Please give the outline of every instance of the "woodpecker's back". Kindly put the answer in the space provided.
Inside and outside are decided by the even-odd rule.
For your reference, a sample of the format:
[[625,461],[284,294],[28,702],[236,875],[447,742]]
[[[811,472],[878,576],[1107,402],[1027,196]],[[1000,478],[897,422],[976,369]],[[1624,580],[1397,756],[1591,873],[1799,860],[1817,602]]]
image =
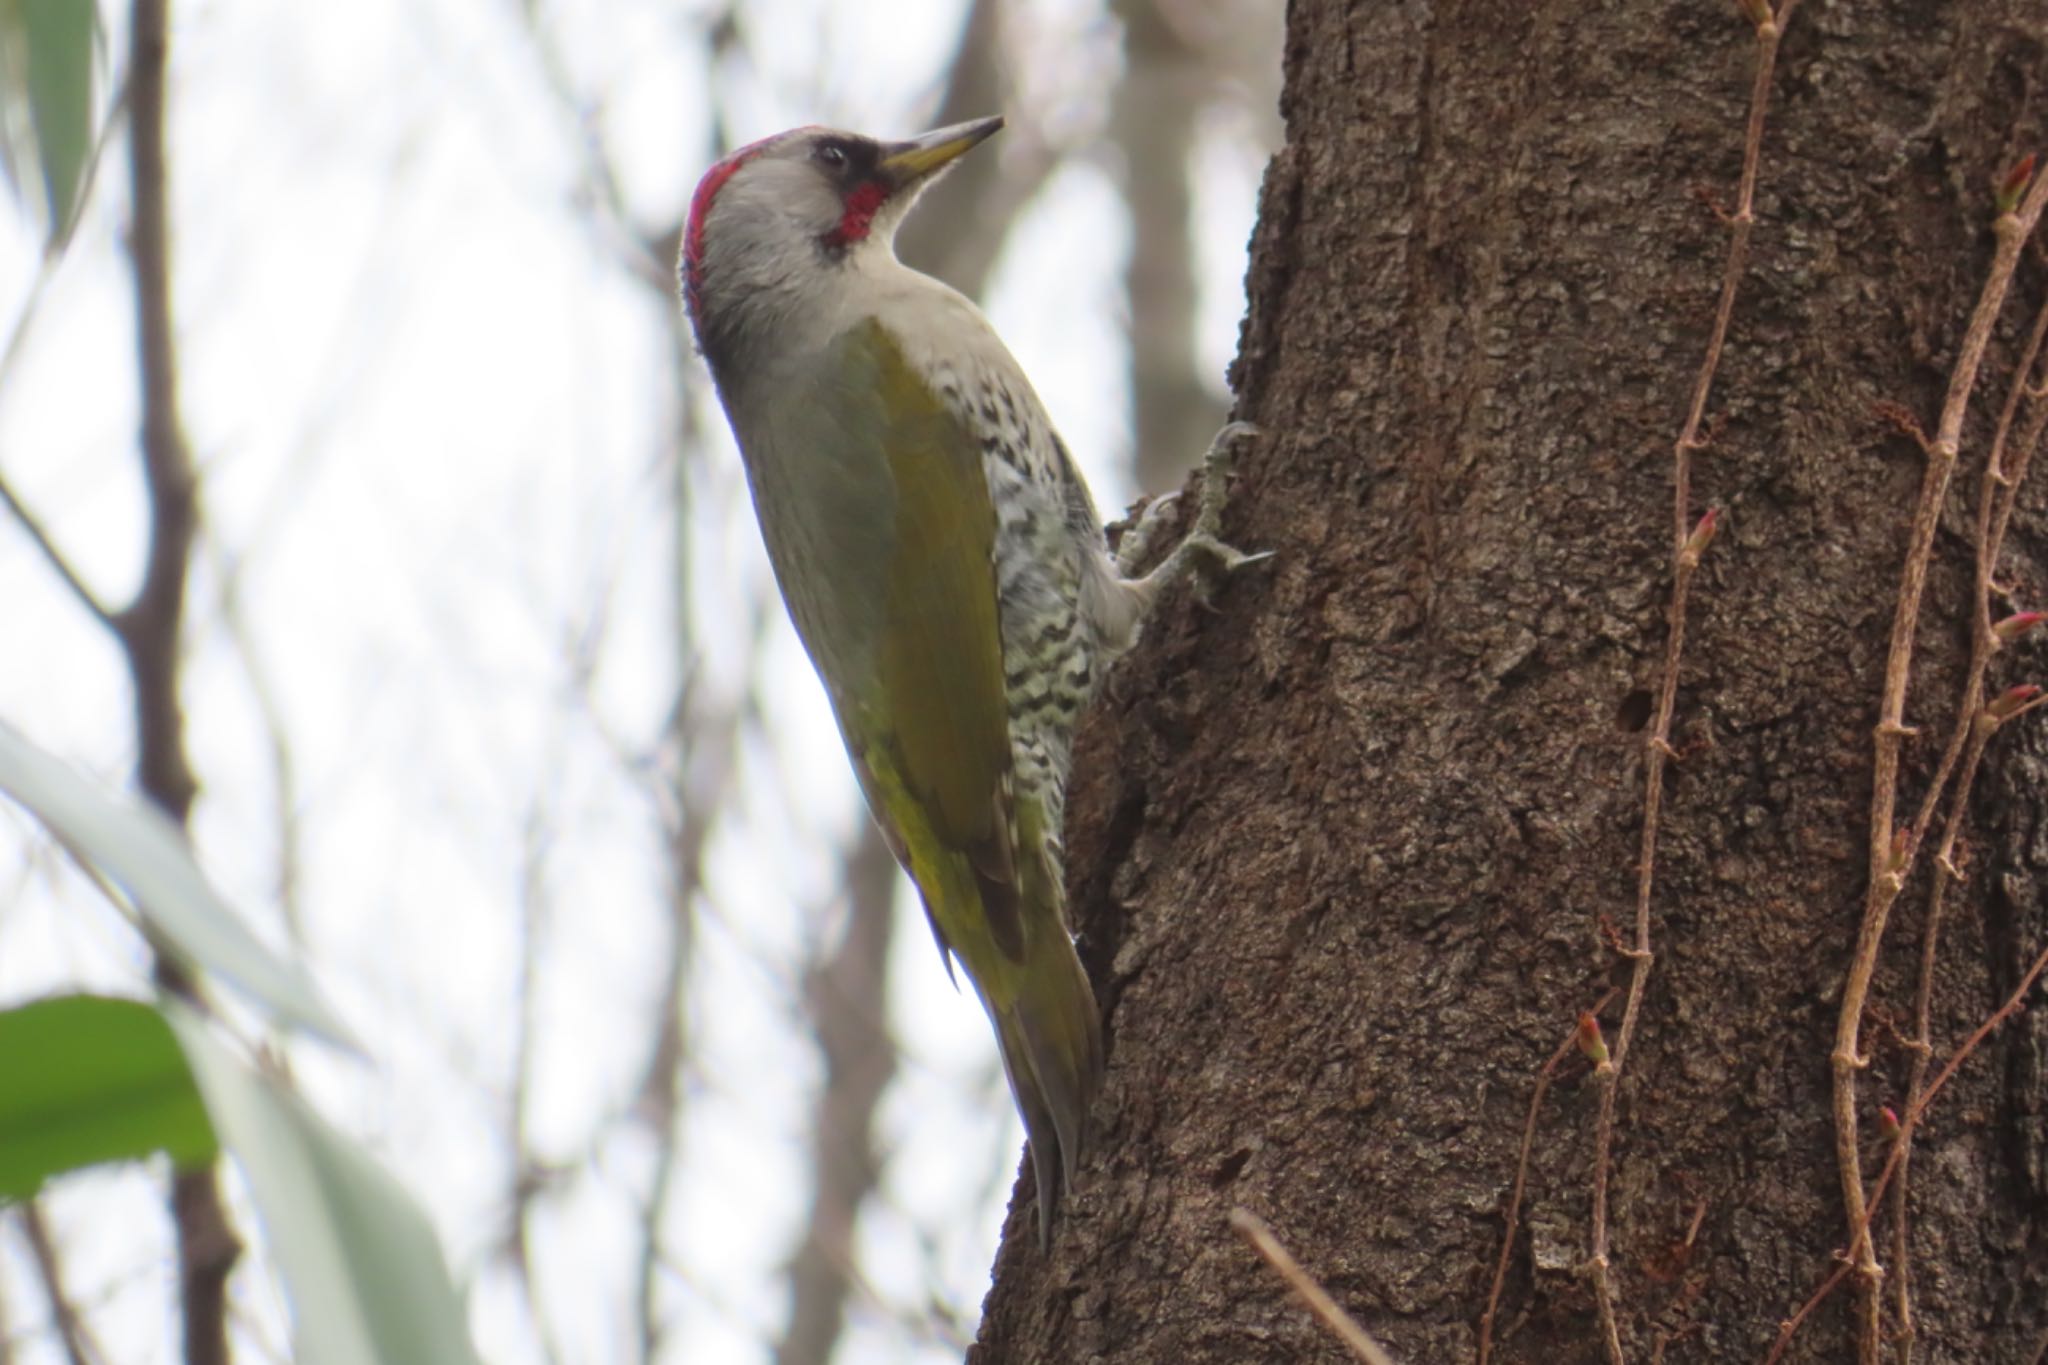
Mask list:
[[694,199],[681,259],[685,301],[741,449],[765,543],[790,614],[824,684],[873,815],[919,889],[941,950],[965,968],[991,1019],[1031,1145],[1043,1236],[1063,1178],[1071,1185],[1101,1067],[1100,1021],[1065,918],[1058,843],[1073,726],[1106,663],[1129,639],[1145,594],[1115,572],[1094,507],[1030,384],[978,309],[957,292],[895,260],[893,230],[924,184],[1001,124],[989,119],[894,145],[824,129],[799,129],[737,151],[706,175]]

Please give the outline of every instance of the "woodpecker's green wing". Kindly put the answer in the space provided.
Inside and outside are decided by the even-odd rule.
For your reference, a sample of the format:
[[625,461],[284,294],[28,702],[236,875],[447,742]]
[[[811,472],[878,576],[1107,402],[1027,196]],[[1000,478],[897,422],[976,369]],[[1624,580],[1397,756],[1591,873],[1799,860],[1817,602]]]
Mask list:
[[1071,1182],[1101,1064],[1099,1022],[1091,991],[1071,942],[1036,800],[1018,803],[1011,774],[1011,744],[993,551],[997,520],[982,468],[981,444],[909,363],[891,332],[872,320],[846,334],[837,371],[847,381],[823,396],[834,444],[880,443],[848,460],[892,483],[891,528],[878,557],[880,592],[865,667],[835,667],[818,657],[852,759],[876,818],[919,889],[936,936],[967,971],[996,1029],[1011,1087],[1029,1134],[1039,1193],[1041,1234],[1047,1232],[1062,1173]]

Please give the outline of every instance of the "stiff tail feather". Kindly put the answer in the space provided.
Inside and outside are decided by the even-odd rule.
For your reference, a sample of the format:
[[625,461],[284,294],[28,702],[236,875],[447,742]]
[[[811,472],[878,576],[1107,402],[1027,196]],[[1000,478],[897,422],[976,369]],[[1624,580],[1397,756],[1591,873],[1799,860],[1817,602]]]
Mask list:
[[[1017,802],[1007,841],[977,842],[973,848],[940,845],[921,821],[899,826],[879,814],[893,809],[887,771],[855,764],[892,848],[917,884],[949,974],[956,961],[964,969],[993,1025],[1011,1091],[1027,1132],[1036,1181],[1040,1245],[1048,1249],[1053,1218],[1063,1187],[1071,1187],[1085,1143],[1087,1117],[1103,1072],[1103,1045],[1097,1004],[1067,927],[1059,863],[1043,828],[1043,807],[1034,796]],[[1011,813],[998,806],[995,814],[1008,821]]]
[[1037,1192],[1037,1220],[1041,1249],[1049,1248],[1052,1222],[1063,1188],[1071,1187],[1086,1142],[1088,1114],[1103,1070],[1102,1041],[1096,1003],[1081,963],[1062,926],[1053,923],[1047,932],[1032,935],[1030,959],[1019,976],[1020,989],[1006,1005],[984,996],[984,1002],[995,1028],[1009,1085],[1026,1127]]

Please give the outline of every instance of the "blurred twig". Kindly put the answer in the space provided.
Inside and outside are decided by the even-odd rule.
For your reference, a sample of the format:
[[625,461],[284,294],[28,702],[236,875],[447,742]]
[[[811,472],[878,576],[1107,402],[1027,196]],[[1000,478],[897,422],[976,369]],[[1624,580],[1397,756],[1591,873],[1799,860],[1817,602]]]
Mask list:
[[141,785],[148,796],[180,825],[187,819],[197,786],[185,751],[177,678],[188,564],[197,520],[196,478],[178,413],[174,326],[171,309],[165,154],[165,84],[168,48],[167,0],[136,0],[132,19],[133,131],[131,135],[133,222],[131,241],[136,289],[137,331],[142,392],[142,460],[149,505],[149,542],[143,580],[132,602],[117,615],[116,625],[133,676]]
[[20,1211],[24,1232],[50,1309],[52,1322],[62,1343],[68,1365],[87,1365],[105,1358],[65,1289],[60,1258],[39,1206],[32,1199],[21,1206]]
[[[554,1365],[563,1360],[553,1328],[539,1293],[532,1252],[531,1217],[536,1198],[550,1187],[553,1172],[534,1155],[530,1134],[531,1102],[538,967],[549,908],[545,874],[551,833],[546,795],[535,793],[522,826],[520,888],[520,954],[514,1003],[515,1013],[514,1060],[507,1118],[512,1156],[512,1201],[508,1233],[512,1262],[521,1283],[538,1348],[544,1360]],[[556,753],[544,771],[558,771],[560,763]]]
[[856,1262],[852,1238],[860,1208],[873,1192],[879,1174],[873,1123],[881,1096],[895,1073],[896,1051],[886,1027],[886,988],[896,874],[894,857],[864,818],[843,864],[847,909],[843,935],[829,958],[806,975],[805,994],[810,1028],[824,1059],[825,1074],[810,1130],[812,1199],[803,1237],[786,1264],[792,1307],[775,1356],[778,1365],[828,1365],[842,1329],[846,1298]]
[[1139,487],[1156,490],[1180,486],[1189,464],[1225,419],[1224,405],[1202,379],[1196,351],[1198,287],[1191,173],[1197,118],[1215,82],[1202,57],[1155,0],[1112,0],[1111,9],[1124,28],[1124,72],[1113,99],[1110,134],[1121,155],[1123,196],[1130,215],[1132,247],[1125,268],[1135,474]]
[[[168,0],[134,0],[130,54],[132,246],[143,413],[142,458],[149,510],[149,542],[143,580],[130,604],[113,619],[133,681],[138,778],[143,795],[180,826],[187,824],[197,786],[186,753],[178,674],[187,573],[197,519],[196,476],[178,416],[165,148]],[[229,1359],[226,1288],[242,1247],[225,1214],[215,1164],[174,1174],[172,1192],[187,1365],[225,1365]],[[155,973],[164,990],[193,995],[194,985],[181,969],[160,954]]]
[[258,713],[270,764],[278,842],[276,900],[288,943],[303,957],[307,944],[301,905],[302,834],[300,816],[297,766],[284,711],[272,673],[264,658],[245,611],[242,592],[246,555],[231,555],[215,536],[205,538],[218,591],[215,608],[239,659]]
[[666,294],[674,289],[671,262],[662,259],[648,241],[633,230],[622,185],[603,139],[603,105],[580,92],[565,55],[547,25],[536,0],[517,0],[521,17],[550,96],[555,100],[577,144],[582,200],[602,210],[599,219],[605,243],[632,277],[659,293]]
[[0,475],[0,504],[4,504],[66,587],[89,615],[108,629],[118,629],[112,613],[101,601],[69,559],[55,543],[37,515],[24,503],[4,477]]
[[999,112],[1009,116],[1004,133],[987,152],[961,160],[925,195],[925,201],[904,223],[897,237],[898,256],[913,267],[942,279],[973,298],[983,292],[1015,218],[1060,163],[1065,151],[1049,145],[1026,111],[1006,109],[1011,84],[1001,62],[1001,36],[1008,0],[972,0],[937,109],[927,121],[936,128]]
[[[656,1141],[657,1158],[643,1212],[642,1251],[637,1279],[636,1314],[643,1360],[656,1358],[664,1331],[656,1310],[657,1273],[663,1261],[661,1219],[676,1171],[682,1120],[677,1089],[690,1049],[685,1027],[685,1007],[696,942],[696,906],[704,888],[706,848],[735,776],[737,739],[746,700],[714,699],[694,663],[689,597],[692,452],[702,447],[696,412],[688,391],[679,384],[673,461],[676,575],[675,645],[683,663],[684,681],[661,737],[657,809],[666,853],[671,939],[666,976],[657,1003],[654,1047],[633,1105]],[[672,372],[681,377],[689,346],[677,311],[670,331],[677,362]]]
[[643,1210],[642,1250],[637,1278],[636,1312],[642,1360],[657,1360],[665,1331],[656,1308],[658,1273],[662,1258],[661,1221],[676,1172],[682,1123],[678,1086],[690,1048],[684,1020],[688,985],[695,954],[695,904],[703,889],[705,852],[720,807],[733,778],[738,711],[719,707],[714,716],[697,703],[701,688],[687,687],[678,701],[664,748],[679,756],[679,772],[669,790],[672,802],[663,821],[672,940],[667,972],[657,1006],[655,1044],[633,1105],[656,1143],[656,1165]]
[[[658,1307],[659,1274],[669,1263],[661,1223],[678,1170],[683,1127],[678,1091],[690,1050],[685,1026],[687,995],[695,953],[697,903],[703,890],[705,849],[732,782],[743,703],[714,702],[696,670],[688,604],[692,452],[702,444],[688,384],[684,383],[692,353],[678,309],[671,303],[669,333],[676,360],[668,372],[676,376],[674,436],[666,453],[673,468],[676,583],[675,644],[685,678],[652,756],[635,753],[598,724],[616,758],[651,794],[664,851],[671,936],[653,1027],[654,1042],[629,1109],[632,1118],[646,1128],[655,1146],[655,1164],[640,1211],[640,1251],[636,1268],[633,1311],[639,1359],[652,1363],[661,1354],[667,1330]],[[578,150],[581,199],[597,211],[599,235],[627,275],[665,299],[674,292],[671,263],[681,227],[665,235],[640,233],[632,225],[621,181],[601,136],[601,106],[579,91],[565,56],[533,0],[517,0],[521,17],[550,96],[568,124]],[[514,1253],[536,1323],[543,1321],[526,1251],[524,1226],[532,1176],[522,1135],[517,1142]],[[706,42],[714,57],[736,38],[729,10],[706,22]],[[574,686],[587,698],[595,644],[585,640],[576,651]],[[529,920],[527,954],[522,967],[522,1009],[530,1008],[534,924]],[[516,1083],[522,1094],[529,1062],[522,1050]]]
[[[15,492],[4,476],[0,476],[0,499],[58,577],[85,610],[104,627],[115,629],[111,612],[56,543],[39,518]],[[4,393],[39,311],[47,287],[63,257],[59,252],[46,253],[9,329],[4,347],[0,347],[0,395]],[[89,198],[108,138],[122,124],[130,93],[130,81],[124,76],[117,86],[115,98],[100,129],[83,175],[79,195],[80,213]]]

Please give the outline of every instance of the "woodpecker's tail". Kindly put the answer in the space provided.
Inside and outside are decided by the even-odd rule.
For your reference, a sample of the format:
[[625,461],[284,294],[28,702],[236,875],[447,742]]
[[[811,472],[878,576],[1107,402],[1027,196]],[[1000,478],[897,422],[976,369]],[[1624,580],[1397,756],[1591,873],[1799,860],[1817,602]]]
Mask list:
[[1071,1187],[1086,1140],[1089,1109],[1100,1081],[1103,1063],[1099,1016],[1090,985],[1061,919],[1052,918],[1049,933],[1029,933],[1023,969],[1010,978],[1016,988],[1006,1001],[997,1000],[998,991],[982,990],[982,999],[994,1026],[1011,1091],[1026,1127],[1036,1184],[1041,1248],[1049,1246],[1051,1225],[1063,1187]]
[[[1052,1219],[1064,1184],[1071,1186],[1085,1142],[1087,1116],[1103,1070],[1103,1049],[1097,1003],[1067,928],[1059,861],[1045,834],[1042,803],[1029,796],[1018,801],[1013,813],[998,808],[1010,837],[986,841],[971,849],[946,847],[921,822],[883,823],[891,845],[919,887],[942,956],[964,968],[994,1027],[1010,1088],[1027,1131],[1036,1181],[1041,1247],[1049,1246]],[[889,811],[883,770],[856,765],[869,787],[871,808]]]

